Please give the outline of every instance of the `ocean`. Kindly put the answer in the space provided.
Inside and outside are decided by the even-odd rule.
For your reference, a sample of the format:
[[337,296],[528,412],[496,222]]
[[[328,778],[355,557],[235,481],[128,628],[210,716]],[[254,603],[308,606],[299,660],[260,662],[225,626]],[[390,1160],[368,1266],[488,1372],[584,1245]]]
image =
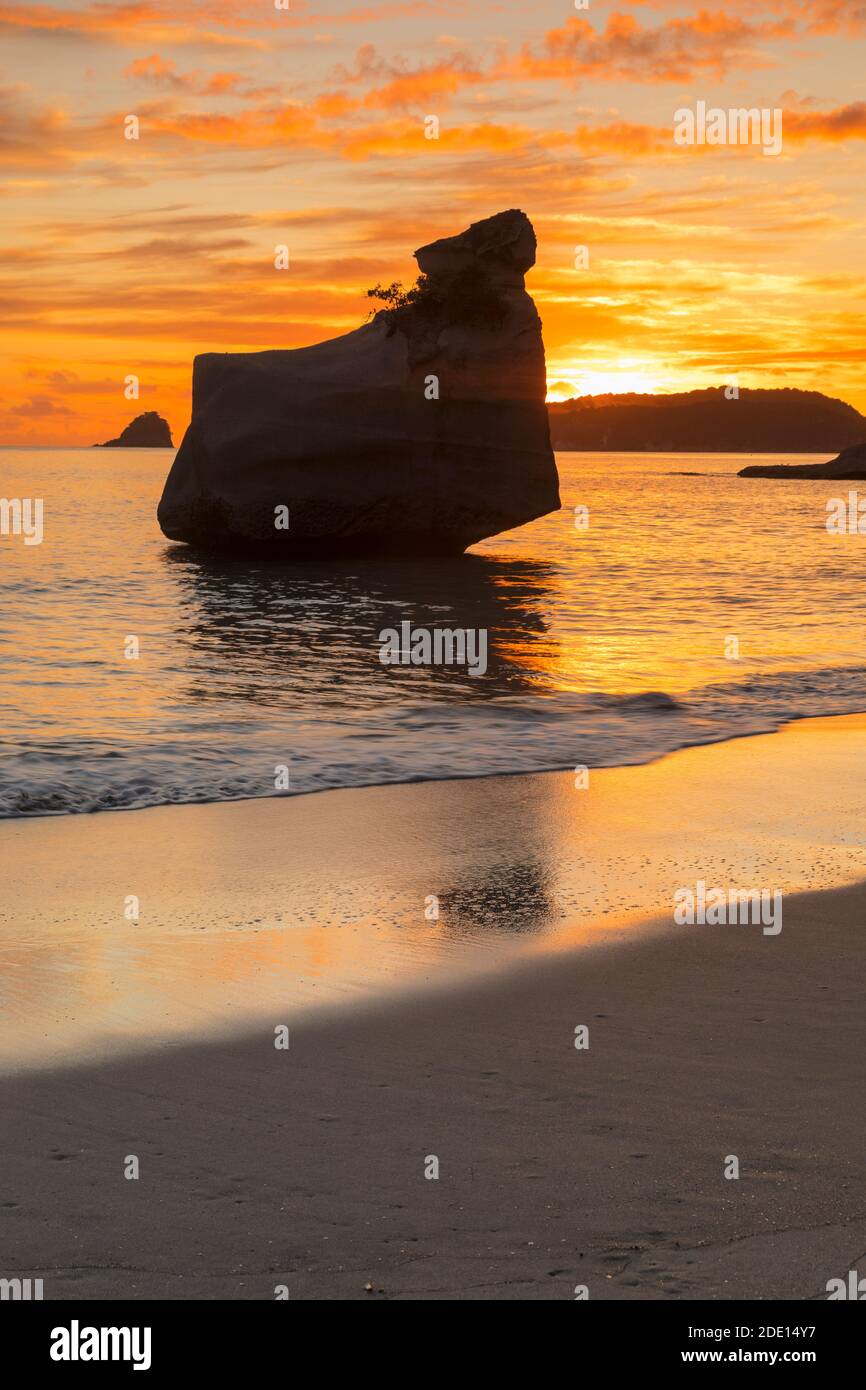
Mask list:
[[[735,472],[755,455],[558,454],[563,506],[558,513],[478,545],[462,560],[281,564],[208,558],[163,539],[154,511],[173,452],[160,450],[0,449],[0,496],[43,500],[43,540],[27,546],[22,535],[0,535],[0,817],[27,817],[299,794],[328,788],[646,762],[676,748],[772,730],[795,718],[866,711],[866,536],[828,534],[827,501],[848,494],[848,483],[739,479]],[[482,676],[456,665],[384,665],[378,634],[406,622],[428,630],[462,628],[487,632],[487,668]],[[761,456],[761,462],[805,462],[810,456]]]

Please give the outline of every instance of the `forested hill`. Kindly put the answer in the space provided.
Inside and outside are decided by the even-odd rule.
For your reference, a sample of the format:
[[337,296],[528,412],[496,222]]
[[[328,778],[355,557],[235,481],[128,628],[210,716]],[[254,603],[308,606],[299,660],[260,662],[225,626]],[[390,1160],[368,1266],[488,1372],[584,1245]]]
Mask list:
[[793,389],[740,390],[738,398],[729,399],[722,387],[669,395],[625,394],[581,397],[548,405],[553,448],[561,451],[572,450],[720,452],[833,452],[866,441],[866,418],[852,406],[818,392]]

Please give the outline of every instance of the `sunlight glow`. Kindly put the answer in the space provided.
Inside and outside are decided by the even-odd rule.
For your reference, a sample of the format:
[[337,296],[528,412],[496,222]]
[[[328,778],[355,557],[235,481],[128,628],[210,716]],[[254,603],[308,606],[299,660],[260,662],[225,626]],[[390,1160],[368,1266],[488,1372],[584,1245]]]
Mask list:
[[577,396],[634,393],[651,393],[693,389],[695,383],[681,384],[676,382],[665,372],[649,363],[621,359],[607,368],[585,369],[573,365],[566,365],[563,371],[550,374],[547,397],[548,401],[563,401]]

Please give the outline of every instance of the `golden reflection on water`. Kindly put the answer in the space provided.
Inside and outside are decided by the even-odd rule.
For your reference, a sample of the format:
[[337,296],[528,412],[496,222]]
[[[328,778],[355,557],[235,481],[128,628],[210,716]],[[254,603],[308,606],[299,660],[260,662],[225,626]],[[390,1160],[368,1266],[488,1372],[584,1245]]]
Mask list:
[[[340,682],[346,718],[394,697],[485,702],[498,695],[560,691],[628,693],[661,689],[673,694],[782,669],[815,669],[862,660],[860,589],[866,568],[861,537],[829,537],[825,528],[827,484],[806,482],[792,491],[734,476],[744,459],[736,456],[559,455],[563,510],[477,546],[468,561],[448,563],[292,567],[220,564],[167,544],[155,524],[155,506],[171,452],[3,451],[4,487],[46,497],[44,545],[5,547],[2,692],[15,732],[19,707],[22,732],[41,730],[60,740],[146,740],[208,733],[210,716],[261,724],[274,712],[337,708]],[[373,641],[381,623],[404,616],[421,625],[484,626],[490,630],[491,668],[483,683],[453,669],[384,673]],[[125,660],[122,643],[132,633],[141,643],[141,659]],[[589,507],[588,530],[574,528],[573,508]],[[732,634],[739,638],[739,660],[726,659],[724,642]]]

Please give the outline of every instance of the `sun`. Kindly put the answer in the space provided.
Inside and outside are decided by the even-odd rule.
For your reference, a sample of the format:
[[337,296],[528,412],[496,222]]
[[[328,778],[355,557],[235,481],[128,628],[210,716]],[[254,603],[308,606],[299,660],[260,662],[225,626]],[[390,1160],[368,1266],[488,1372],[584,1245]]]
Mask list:
[[573,363],[561,365],[560,370],[551,370],[548,384],[547,401],[552,402],[563,401],[577,396],[633,393],[652,394],[675,389],[673,381],[663,370],[648,363],[621,360],[608,366],[586,369]]

